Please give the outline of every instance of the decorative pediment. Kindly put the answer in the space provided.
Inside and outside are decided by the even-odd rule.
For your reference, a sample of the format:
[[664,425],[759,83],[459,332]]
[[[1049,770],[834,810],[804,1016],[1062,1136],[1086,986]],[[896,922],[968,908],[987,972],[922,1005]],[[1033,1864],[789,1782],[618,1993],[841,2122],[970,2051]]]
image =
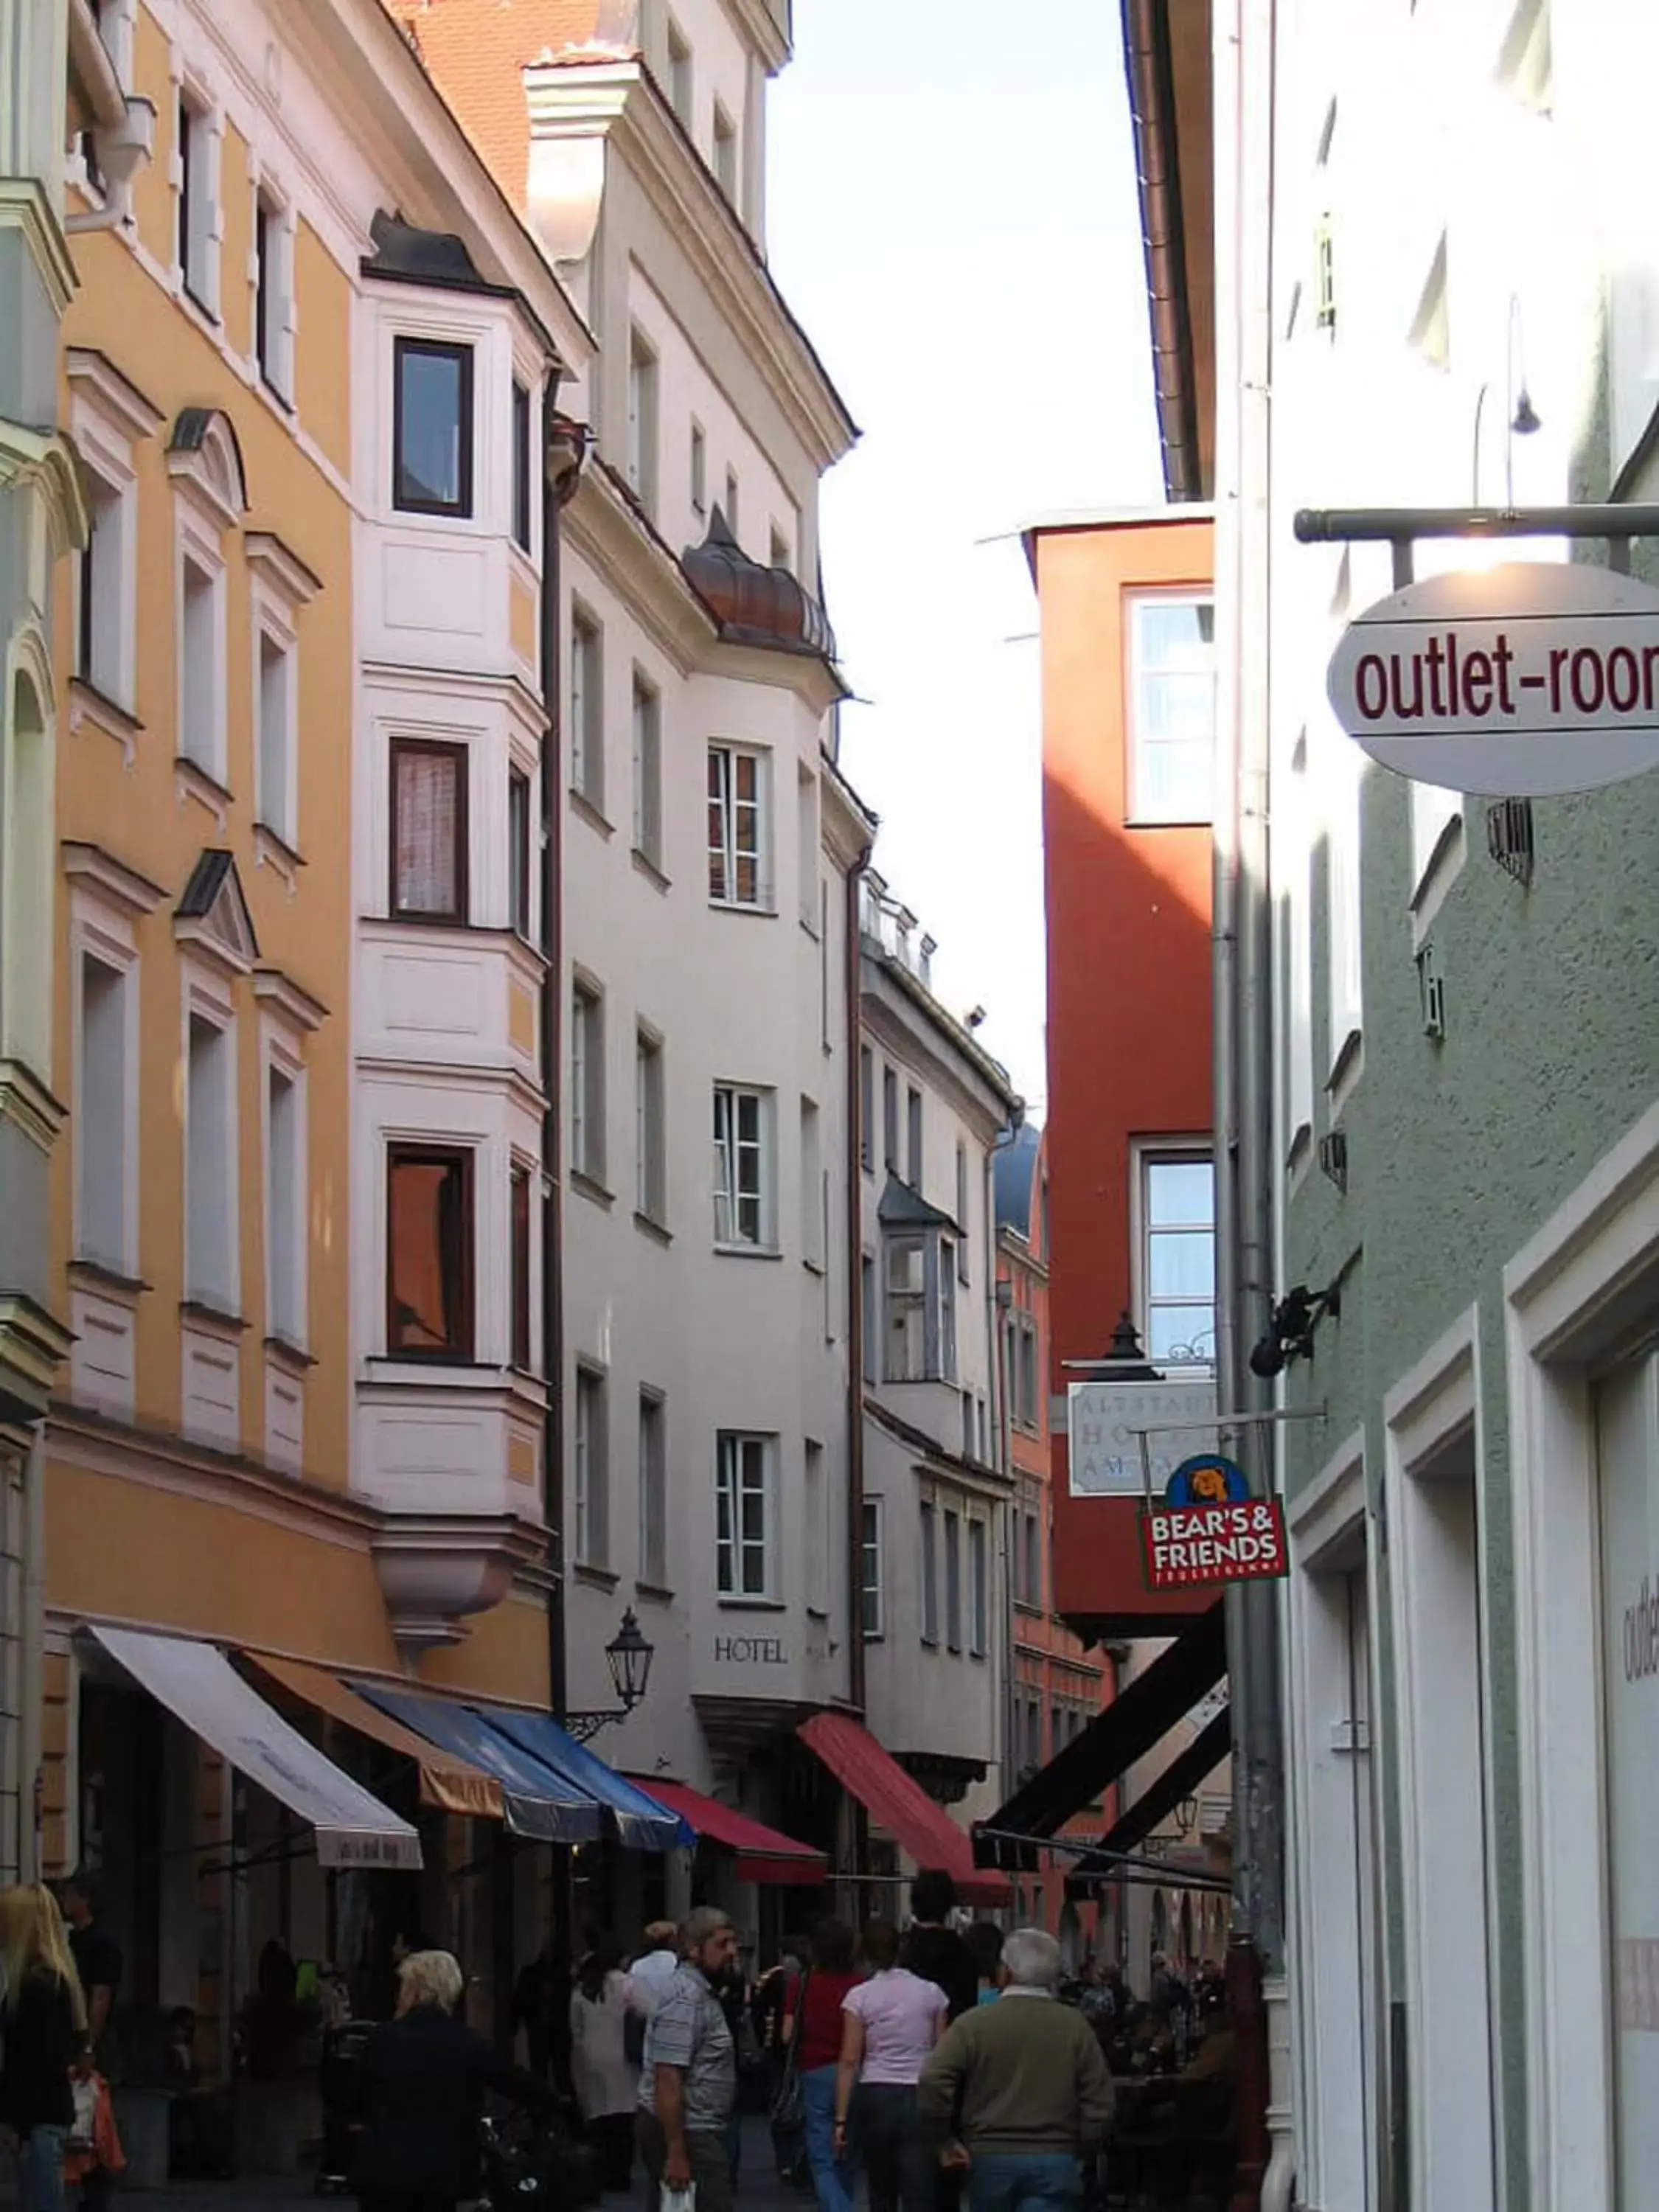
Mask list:
[[204,849],[175,910],[174,933],[179,942],[189,944],[221,970],[241,975],[249,973],[260,955],[256,933],[233,855],[222,848]]
[[176,483],[193,489],[224,525],[235,526],[248,507],[244,465],[234,425],[223,410],[195,406],[185,408],[176,418],[167,447],[167,467]]

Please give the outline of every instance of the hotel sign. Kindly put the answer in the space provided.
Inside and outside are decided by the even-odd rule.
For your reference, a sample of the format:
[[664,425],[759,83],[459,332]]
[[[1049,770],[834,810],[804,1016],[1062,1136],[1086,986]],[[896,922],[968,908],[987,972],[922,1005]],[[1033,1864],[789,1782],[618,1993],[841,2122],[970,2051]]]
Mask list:
[[1067,1395],[1067,1455],[1069,1493],[1074,1497],[1145,1497],[1148,1469],[1154,1494],[1160,1495],[1175,1468],[1195,1454],[1216,1449],[1215,1389],[1212,1376],[1206,1370],[1152,1382],[1092,1382],[1071,1384]]
[[1607,569],[1583,564],[1536,563],[1435,576],[1389,596],[1358,616],[1343,634],[1329,665],[1328,695],[1339,723],[1380,765],[1417,781],[1490,797],[1547,796],[1595,788],[1626,780],[1659,765],[1659,592]]

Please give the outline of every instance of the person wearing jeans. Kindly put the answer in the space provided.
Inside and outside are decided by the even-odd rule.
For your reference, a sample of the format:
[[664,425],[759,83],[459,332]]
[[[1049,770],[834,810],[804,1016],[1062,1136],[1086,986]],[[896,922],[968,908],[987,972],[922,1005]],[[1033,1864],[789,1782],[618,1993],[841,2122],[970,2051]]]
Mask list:
[[843,2033],[836,2086],[834,2148],[838,2158],[845,2159],[850,2116],[855,2112],[857,2144],[868,2180],[870,2212],[933,2212],[935,2166],[930,2163],[919,2130],[916,2083],[949,2009],[945,1991],[899,1965],[899,1937],[891,1923],[872,1920],[864,1930],[861,1949],[871,1976],[842,1999]]
[[844,2137],[838,2147],[835,2131],[836,2103],[844,2001],[861,1983],[854,1966],[854,1942],[852,1931],[844,1923],[831,1919],[820,1923],[811,1938],[810,1965],[798,1987],[785,1991],[785,2008],[793,2017],[788,2057],[800,2080],[806,2156],[820,2212],[852,2212],[854,2182],[854,2169]]
[[922,2142],[946,2168],[966,2168],[969,2212],[1070,2212],[1083,2196],[1083,2162],[1098,2155],[1109,2132],[1114,2110],[1114,2089],[1097,2038],[1079,2012],[1054,2001],[1061,1957],[1055,1939],[1040,1929],[1026,1929],[1010,1934],[1002,1949],[1000,2001],[968,2012],[952,2024],[923,2067],[917,2094]]
[[76,2115],[70,2074],[88,2034],[86,2009],[60,1910],[53,1895],[41,1884],[0,1891],[0,1966],[3,1966],[3,2058],[0,2060],[0,2128],[15,2157],[19,2212],[64,2212],[64,2148]]

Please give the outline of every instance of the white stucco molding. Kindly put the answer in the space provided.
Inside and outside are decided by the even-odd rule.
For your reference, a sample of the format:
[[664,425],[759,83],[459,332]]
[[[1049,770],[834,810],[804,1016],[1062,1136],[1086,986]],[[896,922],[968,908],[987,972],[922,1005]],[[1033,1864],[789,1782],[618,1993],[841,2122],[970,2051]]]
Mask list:
[[1529,2164],[1535,2212],[1574,2212],[1583,2204],[1613,2201],[1613,2022],[1601,1771],[1600,1576],[1595,1431],[1588,1364],[1613,1342],[1632,1316],[1659,1300],[1659,1105],[1653,1106],[1604,1157],[1504,1269],[1515,1553],[1518,1704]]
[[1365,1509],[1364,1431],[1356,1429],[1340,1446],[1314,1478],[1287,1504],[1286,1515],[1293,1558],[1298,1567],[1309,1571],[1321,1571],[1332,1553],[1351,1540],[1355,1526],[1363,1521]]

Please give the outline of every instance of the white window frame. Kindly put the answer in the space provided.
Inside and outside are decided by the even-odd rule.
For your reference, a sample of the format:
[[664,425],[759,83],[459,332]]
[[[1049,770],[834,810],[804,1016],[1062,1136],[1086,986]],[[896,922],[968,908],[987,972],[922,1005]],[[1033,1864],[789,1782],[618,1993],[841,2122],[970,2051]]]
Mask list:
[[[291,854],[299,851],[300,699],[301,670],[298,613],[321,589],[318,580],[277,538],[265,532],[248,532],[243,540],[248,570],[251,631],[251,725],[254,736],[254,821]],[[284,757],[276,819],[268,807],[267,745],[262,653],[268,638],[284,659],[284,727],[280,737]]]
[[573,973],[570,1004],[569,1115],[571,1171],[574,1176],[603,1189],[606,1175],[606,1122],[605,1005],[603,987],[583,969]]
[[827,1266],[826,1240],[827,1231],[823,1193],[823,1116],[816,1102],[804,1096],[800,1099],[799,1162],[800,1235],[803,1265],[821,1274]]
[[[95,673],[79,678],[129,716],[137,712],[136,662],[138,486],[134,447],[157,432],[164,418],[101,354],[88,349],[70,348],[66,356],[70,390],[70,428],[82,462],[112,510],[105,545],[115,568],[112,614],[106,611],[94,640]],[[75,561],[74,634],[78,660],[81,629],[82,563]]]
[[968,1151],[965,1143],[959,1140],[956,1149],[956,1187],[957,1225],[962,1233],[957,1244],[957,1279],[965,1287],[971,1285],[971,1186],[969,1170]]
[[666,1093],[664,1040],[659,1032],[642,1022],[635,1025],[635,1211],[642,1218],[659,1226],[665,1226],[667,1213],[666,1180]]
[[860,1531],[860,1628],[865,1643],[884,1641],[886,1631],[884,1499],[879,1495],[866,1495],[862,1502],[863,1523]]
[[[175,757],[198,769],[222,789],[228,778],[226,641],[227,588],[222,542],[217,520],[210,520],[200,502],[180,489],[175,497],[175,582],[174,635],[176,665]],[[210,650],[204,665],[187,642],[186,572],[192,569],[202,578],[210,594]],[[185,726],[185,704],[191,688],[186,667],[194,665],[197,680],[206,684],[204,744],[196,743],[197,732]]]
[[[708,750],[709,789],[706,804],[710,812],[720,810],[720,841],[717,846],[712,835],[707,841],[710,867],[718,856],[726,887],[718,894],[710,880],[708,900],[713,907],[767,914],[775,911],[771,823],[772,808],[772,757],[769,749],[723,739],[711,741]],[[736,763],[744,758],[754,762],[756,770],[754,799],[755,833],[752,847],[738,843],[739,801],[736,791]],[[747,900],[738,894],[738,860],[753,857],[755,897]]]
[[712,109],[710,168],[727,201],[735,210],[739,207],[740,161],[738,125],[721,100],[716,98]]
[[[295,264],[296,218],[289,193],[260,167],[252,180],[252,227],[250,238],[248,277],[250,290],[249,363],[254,375],[287,408],[292,406],[296,305]],[[268,303],[266,360],[262,368],[259,360],[258,319],[260,273],[258,248],[258,222],[262,208],[267,216],[267,240],[272,249],[270,298]]]
[[1140,694],[1143,677],[1164,671],[1149,671],[1145,665],[1141,619],[1142,611],[1152,605],[1208,606],[1212,615],[1212,680],[1214,684],[1214,595],[1212,588],[1191,585],[1130,590],[1123,594],[1123,617],[1127,633],[1125,658],[1127,679],[1126,723],[1127,735],[1127,820],[1133,826],[1205,826],[1214,819],[1214,714],[1212,717],[1212,782],[1206,802],[1201,808],[1155,806],[1142,788],[1146,780],[1141,760]]
[[[241,1261],[239,1024],[228,979],[222,979],[189,960],[181,965],[181,1191],[184,1212],[184,1301],[236,1319],[241,1315]],[[191,1031],[193,1020],[218,1030],[224,1041],[223,1062],[225,1151],[219,1202],[222,1207],[227,1279],[223,1284],[204,1282],[196,1270],[198,1255],[192,1255],[191,1222],[195,1199],[192,1185],[191,1125]]]
[[[308,1349],[308,1089],[307,1064],[296,1041],[269,1019],[262,1025],[260,1102],[265,1332],[268,1337],[302,1354]],[[270,1102],[272,1074],[291,1085],[295,1124],[294,1188],[289,1194],[286,1230],[292,1241],[294,1314],[278,1315],[275,1263],[276,1243]]]
[[815,771],[803,765],[798,773],[798,915],[801,927],[816,939],[821,933],[818,857],[821,849],[819,780]]
[[670,105],[686,132],[692,131],[695,115],[695,81],[693,48],[677,21],[671,14],[666,22],[667,88]]
[[926,1646],[937,1649],[940,1642],[940,1616],[939,1573],[939,1509],[934,1502],[927,1498],[919,1503],[918,1530],[920,1641]]
[[819,1619],[828,1619],[830,1600],[830,1503],[828,1492],[827,1456],[822,1443],[808,1437],[804,1445],[803,1508],[805,1566],[805,1586],[806,1612]]
[[[772,1433],[721,1430],[716,1436],[716,1595],[721,1604],[769,1602],[777,1599],[777,1437]],[[760,1499],[762,1531],[758,1547],[761,1576],[758,1586],[747,1586],[745,1554],[757,1548],[743,1533],[744,1500]],[[748,1447],[758,1448],[752,1456]]]
[[627,481],[647,515],[655,516],[658,484],[658,451],[661,374],[659,349],[646,329],[636,322],[630,324],[627,362]]
[[[769,1088],[718,1082],[714,1087],[714,1242],[717,1251],[771,1254],[777,1250],[775,1094]],[[747,1101],[756,1103],[757,1190],[744,1190],[742,1182],[743,1153],[747,1148],[738,1133],[739,1108]],[[757,1234],[744,1236],[738,1209],[741,1201],[752,1197],[757,1202]]]
[[639,1553],[637,1579],[649,1588],[659,1589],[666,1587],[668,1571],[666,1398],[665,1393],[642,1383],[638,1395]]
[[610,1564],[610,1495],[608,1378],[604,1368],[580,1357],[575,1363],[572,1417],[572,1562],[606,1572]]
[[740,485],[735,467],[728,465],[725,472],[724,483],[725,500],[723,514],[732,539],[740,543]]
[[963,1523],[965,1517],[957,1505],[945,1505],[942,1510],[942,1546],[945,1583],[944,1631],[945,1649],[953,1655],[960,1655],[963,1649]]
[[632,797],[632,836],[634,851],[659,872],[662,856],[662,694],[659,687],[637,664],[633,670],[631,702]]
[[[189,70],[175,71],[172,149],[169,161],[169,181],[173,198],[173,276],[176,289],[203,313],[217,321],[222,313],[222,249],[224,228],[222,161],[225,116],[209,84]],[[194,132],[186,257],[179,256],[179,204],[185,188],[185,162],[179,130],[180,107],[187,107],[198,130]]]
[[702,424],[694,416],[690,426],[689,464],[690,506],[694,514],[700,518],[706,516],[708,506],[707,467],[707,433]]
[[968,1630],[968,1650],[970,1656],[982,1659],[988,1655],[990,1607],[990,1553],[988,1525],[983,1517],[969,1517],[966,1528]]
[[605,629],[596,614],[574,595],[571,601],[568,696],[568,769],[570,789],[601,814],[605,802]]
[[[1152,1167],[1166,1164],[1206,1164],[1212,1169],[1212,1214],[1215,1213],[1213,1146],[1206,1134],[1185,1137],[1176,1135],[1132,1139],[1130,1205],[1133,1309],[1148,1358],[1153,1358],[1152,1326],[1150,1173]],[[1213,1344],[1215,1301],[1213,1292],[1210,1300],[1212,1346],[1206,1364],[1214,1364]],[[1193,1305],[1200,1300],[1174,1299],[1161,1303]],[[1209,1224],[1213,1245],[1214,1221]]]
[[[140,962],[131,919],[78,889],[71,894],[70,924],[73,1038],[72,1095],[78,1109],[70,1115],[74,1146],[74,1256],[134,1280],[139,1275],[140,1083]],[[82,1103],[88,1097],[85,1056],[84,970],[89,959],[119,978],[123,1022],[120,1095],[116,1105],[120,1140],[120,1237],[117,1249],[104,1251],[90,1242],[83,1217],[84,1145],[94,1131]]]

